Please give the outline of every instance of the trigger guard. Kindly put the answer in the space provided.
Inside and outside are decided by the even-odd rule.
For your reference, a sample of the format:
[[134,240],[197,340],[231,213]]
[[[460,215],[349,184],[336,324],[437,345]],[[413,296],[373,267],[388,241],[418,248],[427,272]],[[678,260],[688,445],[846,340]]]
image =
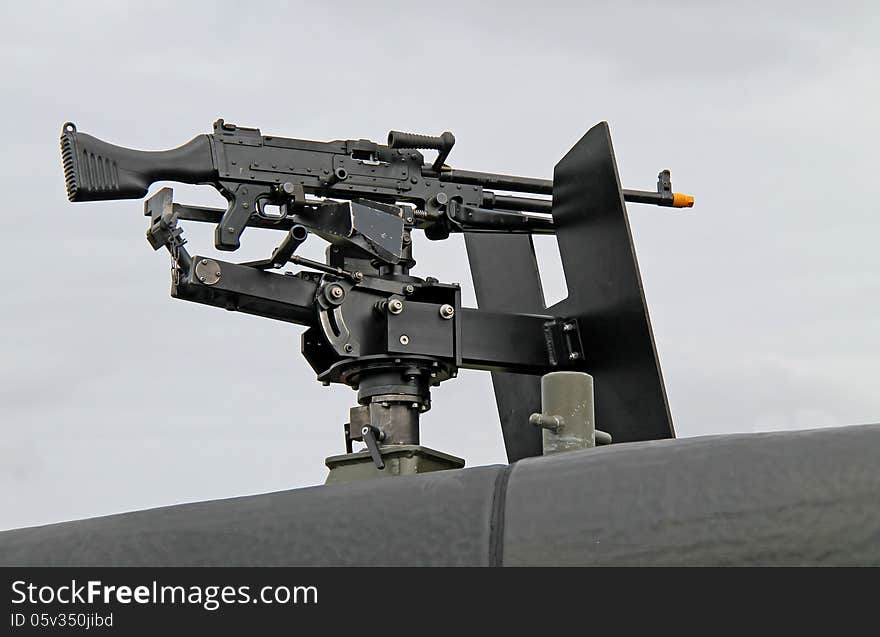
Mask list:
[[269,215],[265,214],[264,207],[272,198],[268,195],[262,195],[257,197],[254,203],[255,213],[256,216],[265,221],[272,223],[279,223],[289,217],[289,211],[287,203],[283,203],[279,204],[280,216]]

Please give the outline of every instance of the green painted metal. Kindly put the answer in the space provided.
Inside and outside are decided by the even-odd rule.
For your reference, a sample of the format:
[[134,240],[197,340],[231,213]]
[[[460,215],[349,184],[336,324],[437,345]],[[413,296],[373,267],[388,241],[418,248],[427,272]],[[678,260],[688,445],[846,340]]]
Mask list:
[[381,470],[376,467],[368,451],[333,456],[326,458],[325,463],[330,471],[325,483],[330,484],[425,473],[463,468],[465,464],[464,459],[419,445],[382,445],[379,449],[386,466]]

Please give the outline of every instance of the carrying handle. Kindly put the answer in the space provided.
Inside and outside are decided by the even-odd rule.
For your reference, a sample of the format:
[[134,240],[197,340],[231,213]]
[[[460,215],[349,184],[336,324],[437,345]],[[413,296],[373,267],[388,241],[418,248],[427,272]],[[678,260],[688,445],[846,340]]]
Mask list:
[[455,137],[451,132],[447,131],[438,136],[432,136],[396,131],[390,131],[388,135],[388,147],[395,149],[425,149],[438,151],[438,156],[433,165],[432,170],[439,172],[455,143]]

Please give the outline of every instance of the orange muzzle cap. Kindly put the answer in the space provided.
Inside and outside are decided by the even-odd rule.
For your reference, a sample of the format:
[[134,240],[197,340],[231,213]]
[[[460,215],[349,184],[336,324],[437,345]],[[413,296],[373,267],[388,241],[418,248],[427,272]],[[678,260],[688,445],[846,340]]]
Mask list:
[[689,208],[694,206],[694,197],[689,195],[678,193],[673,193],[673,207],[680,208],[688,207]]

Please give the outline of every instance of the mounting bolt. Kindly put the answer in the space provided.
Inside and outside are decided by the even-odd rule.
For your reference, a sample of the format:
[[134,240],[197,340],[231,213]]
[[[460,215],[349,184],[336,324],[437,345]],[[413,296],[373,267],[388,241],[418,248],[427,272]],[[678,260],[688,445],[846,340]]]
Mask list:
[[[400,314],[404,310],[404,305],[402,301],[398,299],[390,299],[387,304],[387,307],[390,314],[396,315]],[[403,338],[401,336],[401,341]]]
[[576,352],[573,352],[569,354],[569,359],[573,361],[581,358],[580,354]]
[[408,295],[410,295],[414,293],[414,286],[410,284],[407,284],[404,288],[404,292]]
[[352,352],[354,348],[353,347],[350,343],[346,343],[344,346],[344,350],[346,353],[350,353]]
[[206,265],[208,264],[208,260],[206,259],[202,259],[201,262],[202,265]]
[[447,320],[453,318],[455,311],[453,307],[449,304],[442,304],[439,309],[439,313],[442,318]]
[[337,285],[331,286],[329,291],[331,298],[338,300],[344,296],[344,292],[343,288]]
[[399,340],[400,344],[405,346],[409,344],[409,339],[408,335],[404,334],[400,336]]
[[571,332],[575,330],[575,327],[574,323],[569,322],[564,324],[562,328],[564,332]]

